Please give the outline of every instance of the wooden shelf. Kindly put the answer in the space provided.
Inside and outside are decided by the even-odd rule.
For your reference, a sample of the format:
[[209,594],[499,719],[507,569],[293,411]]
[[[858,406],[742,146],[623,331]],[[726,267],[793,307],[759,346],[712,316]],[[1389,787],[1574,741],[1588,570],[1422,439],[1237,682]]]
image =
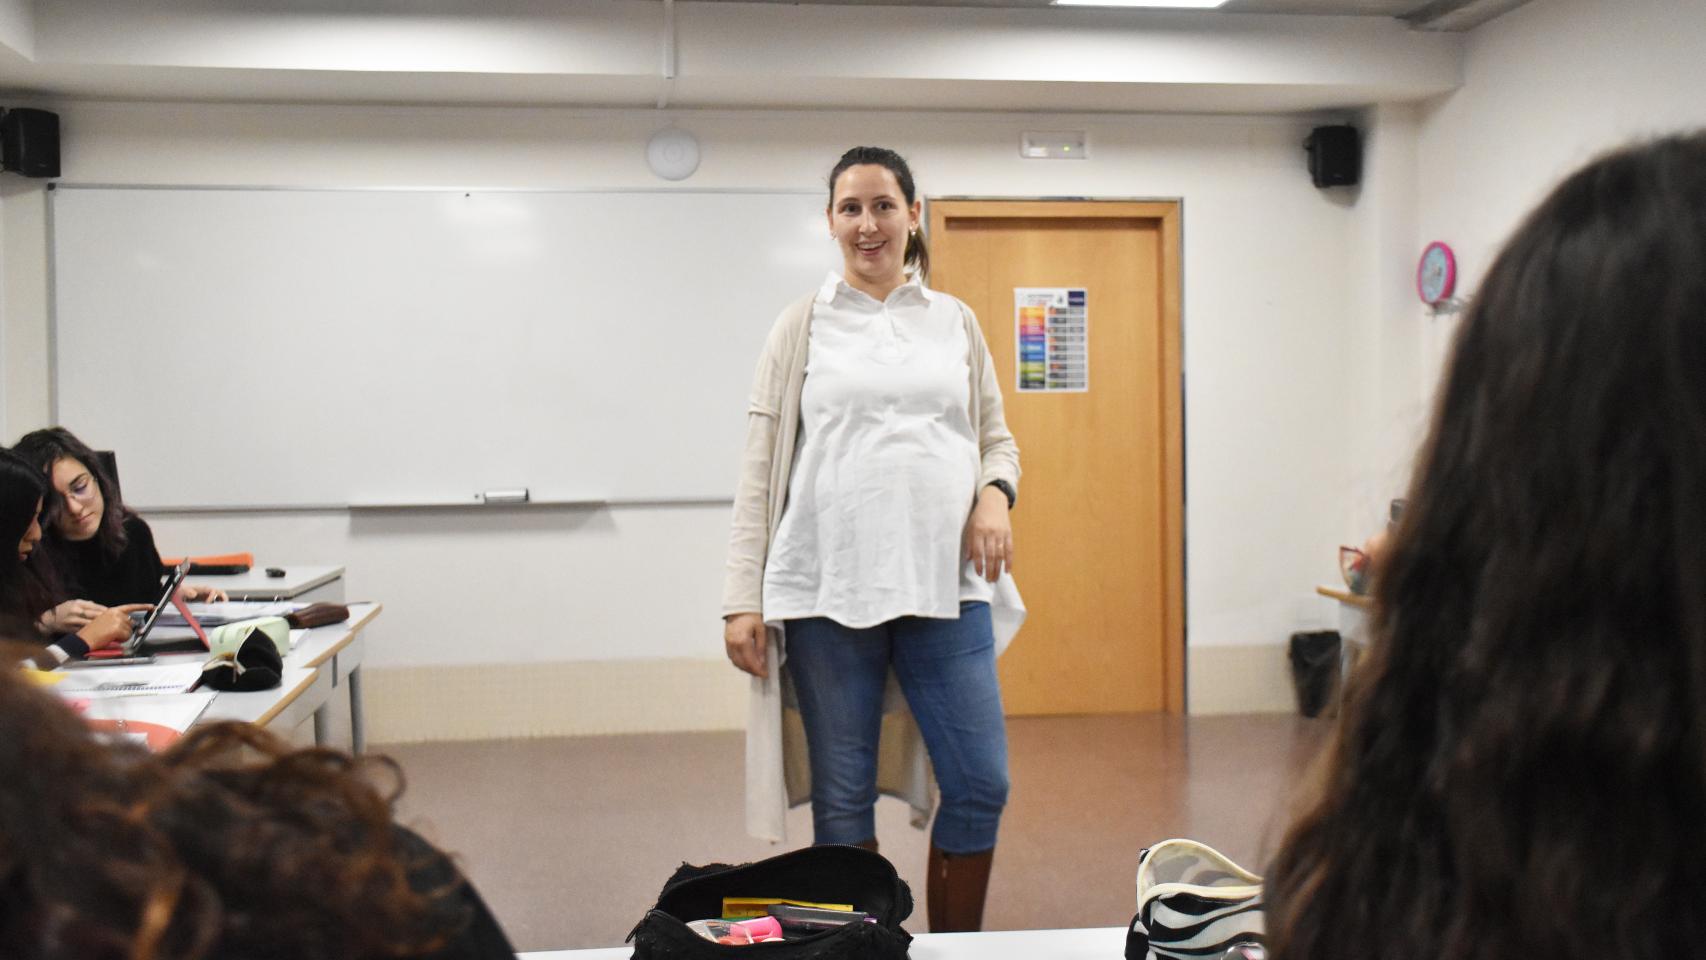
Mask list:
[[1354,594],[1345,589],[1326,586],[1317,586],[1316,591],[1319,595],[1333,599],[1346,604],[1364,609],[1372,608],[1372,598],[1365,595]]

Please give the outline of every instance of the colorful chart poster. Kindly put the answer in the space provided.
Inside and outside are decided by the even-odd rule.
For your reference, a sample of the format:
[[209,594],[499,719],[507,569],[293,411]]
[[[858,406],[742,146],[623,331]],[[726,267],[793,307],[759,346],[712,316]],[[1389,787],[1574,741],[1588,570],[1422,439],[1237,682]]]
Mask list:
[[1020,392],[1087,392],[1089,375],[1087,296],[1086,288],[1015,288],[1015,301],[1017,388]]

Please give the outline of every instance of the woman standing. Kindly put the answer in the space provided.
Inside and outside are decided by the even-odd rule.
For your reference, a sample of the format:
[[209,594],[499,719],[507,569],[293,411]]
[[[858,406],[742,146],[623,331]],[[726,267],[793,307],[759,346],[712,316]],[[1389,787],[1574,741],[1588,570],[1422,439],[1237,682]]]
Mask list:
[[[783,687],[797,701],[807,743],[815,842],[876,846],[874,816],[887,687],[891,671],[916,722],[942,793],[932,833],[927,895],[930,930],[978,930],[997,831],[1008,788],[1005,727],[995,667],[997,639],[991,606],[1014,554],[1008,515],[1016,497],[1019,461],[982,333],[965,304],[922,283],[928,263],[914,181],[905,161],[891,150],[861,146],[844,153],[829,177],[828,226],[846,265],[812,296],[785,311],[771,332],[755,378],[743,471],[736,504],[724,601],[726,652],[736,666],[757,678],[751,753],[765,754],[781,738]],[[749,763],[749,790],[770,790]]]
[[[159,597],[164,569],[148,523],[123,505],[116,482],[108,476],[95,452],[65,428],[55,427],[29,432],[13,449],[46,477],[51,488],[43,513],[46,559],[51,560],[61,588],[60,602],[47,613],[41,626],[50,631],[78,629],[107,608],[123,604],[155,602]],[[185,586],[184,597],[189,600],[222,600],[226,595],[217,589]]]

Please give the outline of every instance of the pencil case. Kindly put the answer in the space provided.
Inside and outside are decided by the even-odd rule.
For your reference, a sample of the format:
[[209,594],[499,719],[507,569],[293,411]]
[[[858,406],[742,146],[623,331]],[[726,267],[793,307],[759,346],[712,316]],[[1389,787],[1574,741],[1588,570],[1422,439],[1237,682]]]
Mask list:
[[[912,892],[882,855],[854,846],[824,845],[804,848],[747,864],[682,865],[666,883],[656,903],[629,934],[634,960],[716,960],[743,956],[765,960],[900,960],[907,956],[911,936],[899,925],[913,910]],[[722,944],[707,939],[688,927],[688,922],[721,917],[724,898],[771,897],[810,902],[849,904],[876,922],[853,922],[784,940],[745,945]]]
[[1200,960],[1247,955],[1251,950],[1265,952],[1265,923],[1262,879],[1207,845],[1190,839],[1168,839],[1140,852],[1136,878],[1138,911],[1127,933],[1125,960]]
[[284,619],[292,629],[307,629],[347,621],[350,616],[349,607],[343,604],[321,601],[309,605],[286,615]]

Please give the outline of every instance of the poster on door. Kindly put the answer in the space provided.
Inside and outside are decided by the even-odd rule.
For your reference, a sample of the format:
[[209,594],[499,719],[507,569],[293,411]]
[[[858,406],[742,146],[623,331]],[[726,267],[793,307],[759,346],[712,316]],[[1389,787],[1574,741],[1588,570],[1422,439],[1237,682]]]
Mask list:
[[1088,329],[1086,288],[1014,288],[1016,332],[1017,388],[1019,392],[1088,392]]

